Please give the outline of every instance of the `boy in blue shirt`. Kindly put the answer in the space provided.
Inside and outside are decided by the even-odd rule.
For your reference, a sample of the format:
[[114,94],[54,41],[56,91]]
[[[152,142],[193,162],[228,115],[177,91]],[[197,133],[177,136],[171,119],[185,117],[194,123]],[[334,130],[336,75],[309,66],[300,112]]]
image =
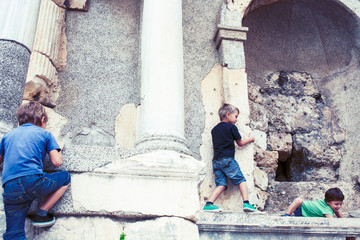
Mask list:
[[224,104],[219,110],[220,123],[215,126],[211,131],[214,151],[213,167],[215,178],[216,188],[210,196],[207,202],[203,208],[203,210],[214,211],[221,211],[220,208],[213,204],[224,190],[227,188],[227,178],[229,178],[234,185],[238,185],[241,193],[244,205],[242,209],[246,212],[254,212],[258,211],[254,206],[249,203],[248,190],[245,177],[243,175],[238,164],[234,158],[235,152],[234,140],[238,146],[243,146],[255,141],[254,137],[250,136],[246,139],[242,139],[237,127],[235,126],[239,113],[239,109],[230,104]]
[[4,240],[11,239],[21,240],[26,239],[25,234],[25,220],[31,204],[34,199],[46,196],[45,200],[36,211],[32,219],[32,225],[39,227],[47,227],[55,224],[55,217],[48,211],[59,199],[64,193],[70,183],[70,174],[65,171],[61,171],[48,174],[43,171],[43,162],[47,152],[52,163],[55,167],[61,166],[63,160],[61,151],[64,146],[61,142],[60,147],[51,133],[45,130],[48,119],[45,109],[39,102],[29,102],[22,105],[16,113],[18,118],[19,126],[3,137],[0,144],[0,163],[3,162],[2,184],[3,188],[3,199],[6,218],[6,231],[3,235]]
[[312,201],[303,201],[303,199],[299,197],[295,199],[289,207],[286,212],[283,216],[291,216],[293,212],[295,216],[300,217],[320,217],[333,218],[334,213],[339,219],[344,217],[340,211],[340,209],[342,206],[344,198],[342,191],[338,188],[331,188],[326,191],[325,195],[325,199]]

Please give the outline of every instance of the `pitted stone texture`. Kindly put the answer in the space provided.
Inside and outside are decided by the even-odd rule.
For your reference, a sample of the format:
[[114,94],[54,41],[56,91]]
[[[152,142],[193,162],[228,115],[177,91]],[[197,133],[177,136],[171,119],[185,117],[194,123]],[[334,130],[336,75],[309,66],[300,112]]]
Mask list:
[[267,151],[262,149],[258,147],[255,147],[255,150],[254,159],[258,167],[264,171],[268,174],[269,179],[275,179],[276,171],[278,167],[278,159],[279,153],[276,151]]
[[[209,1],[205,4],[199,1],[183,1],[183,25],[184,47],[184,72],[185,94],[185,136],[189,143],[189,147],[197,159],[201,159],[200,154],[200,149],[203,144],[207,144],[200,137],[204,131],[205,123],[205,112],[202,100],[201,88],[202,80],[211,70],[215,64],[219,63],[219,57],[218,52],[215,47],[215,43],[213,40],[217,28],[216,20],[219,14],[223,0]],[[213,115],[218,121],[217,114],[218,106]]]
[[92,146],[68,144],[64,139],[60,138],[58,139],[64,141],[65,145],[62,153],[64,158],[63,163],[59,168],[53,167],[48,157],[46,159],[44,162],[44,169],[48,171],[56,171],[57,169],[66,170],[73,172],[89,172],[95,169],[105,165],[120,158],[120,154],[125,154],[123,152],[111,147]]
[[[252,113],[251,114],[252,120],[251,125],[254,129],[263,130],[265,127],[265,132],[268,137],[268,150],[279,152],[279,161],[284,163],[279,168],[277,181],[309,181],[313,180],[330,181],[336,181],[338,177],[337,169],[339,168],[341,159],[343,155],[343,144],[345,140],[345,131],[340,127],[338,116],[327,105],[326,98],[319,93],[312,77],[305,73],[293,72],[290,73],[284,72],[270,74],[265,80],[262,88],[253,83],[249,84],[252,94],[250,100]],[[260,93],[261,97],[253,97]]]
[[[252,1],[252,4],[262,6],[247,14],[242,23],[249,28],[248,37],[245,47],[246,62],[249,79],[264,87],[266,76],[275,71],[283,70],[305,72],[312,76],[319,93],[327,98],[327,105],[339,116],[338,125],[347,132],[338,173],[332,173],[342,180],[354,181],[357,171],[352,171],[359,168],[359,161],[354,160],[359,153],[359,133],[358,129],[359,123],[359,100],[358,96],[359,86],[358,78],[359,74],[359,30],[360,2],[351,0],[342,0],[338,1],[330,1],[325,5],[312,1],[293,2],[289,1],[280,1],[268,5],[263,3],[272,1]],[[337,139],[337,133],[332,133],[336,142],[341,141],[341,135]],[[292,123],[296,127],[301,124],[299,120]],[[305,126],[311,126],[315,121],[306,122]],[[242,1],[233,1],[239,4],[247,4]],[[312,54],[318,55],[312,58]],[[263,19],[260,24],[259,19]],[[328,118],[324,113],[324,118]],[[285,44],[277,44],[281,42]]]
[[68,55],[66,68],[59,72],[59,82],[62,87],[55,111],[69,120],[67,124],[61,129],[61,135],[65,143],[81,145],[115,147],[115,122],[121,108],[127,104],[132,103],[139,106],[140,84],[138,73],[140,11],[139,3],[129,0],[123,1],[112,0],[108,1],[92,1],[87,12],[71,11],[66,11],[66,27],[67,49]]
[[21,103],[25,85],[26,74],[28,67],[29,62],[30,54],[27,48],[17,43],[9,41],[0,41],[0,74],[1,78],[0,87],[0,118],[2,122],[6,125],[12,125],[13,127],[17,127],[17,119],[15,113],[20,105]]
[[245,69],[245,63],[244,48],[243,44],[245,44],[241,41],[237,41],[225,39],[224,38],[221,42],[219,49],[221,60],[222,65],[229,68],[230,69]]
[[280,133],[271,133],[273,132],[269,133],[269,140],[270,150],[279,152],[279,161],[285,161],[290,157],[292,150],[292,146],[293,140],[292,142],[292,137],[290,134]]
[[11,123],[0,122],[0,140],[1,142],[1,138],[4,137],[2,136],[9,132],[13,129],[13,124]]

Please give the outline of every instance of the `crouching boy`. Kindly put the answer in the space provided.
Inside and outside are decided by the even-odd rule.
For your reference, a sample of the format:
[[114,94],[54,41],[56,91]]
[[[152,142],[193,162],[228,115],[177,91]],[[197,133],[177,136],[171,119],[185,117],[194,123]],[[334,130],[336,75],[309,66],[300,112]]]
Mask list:
[[47,227],[55,224],[55,217],[47,211],[57,202],[67,189],[70,183],[70,174],[65,171],[61,171],[47,174],[43,170],[43,162],[47,152],[52,163],[55,167],[61,166],[63,160],[61,152],[63,147],[63,143],[58,144],[53,135],[49,132],[45,130],[48,119],[45,109],[39,102],[29,102],[22,105],[16,113],[20,126],[3,136],[0,145],[0,162],[3,162],[2,182],[3,190],[3,199],[6,218],[6,231],[3,236],[4,240],[13,239],[21,240],[26,239],[25,234],[25,220],[32,202],[35,198],[45,197],[45,200],[36,211],[32,219],[32,225],[39,227]]

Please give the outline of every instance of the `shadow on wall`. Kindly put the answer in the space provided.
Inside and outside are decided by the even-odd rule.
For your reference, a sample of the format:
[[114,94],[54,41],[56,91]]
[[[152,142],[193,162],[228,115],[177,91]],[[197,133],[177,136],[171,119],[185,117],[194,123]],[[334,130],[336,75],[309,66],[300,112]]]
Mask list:
[[285,0],[261,7],[248,14],[243,20],[243,25],[249,28],[248,36],[245,45],[246,67],[250,78],[260,85],[264,84],[262,78],[265,73],[276,71],[297,71],[310,73],[319,76],[324,76],[329,75],[329,73],[348,66],[358,52],[357,39],[357,22],[354,17],[336,2],[332,0],[321,1],[301,0],[299,1]]

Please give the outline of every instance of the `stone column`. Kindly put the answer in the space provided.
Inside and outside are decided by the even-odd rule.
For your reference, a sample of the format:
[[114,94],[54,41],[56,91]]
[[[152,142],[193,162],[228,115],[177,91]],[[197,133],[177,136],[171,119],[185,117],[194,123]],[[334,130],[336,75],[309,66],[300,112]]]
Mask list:
[[40,0],[13,0],[9,1],[0,1],[0,77],[0,137],[5,133],[17,126],[17,121],[14,113],[20,105],[22,100],[30,55],[33,45],[39,9],[40,4]]
[[139,149],[144,148],[148,150],[163,149],[175,150],[180,152],[189,153],[184,136],[184,91],[183,68],[183,46],[182,23],[182,0],[144,0],[142,20],[141,45],[141,115],[139,136],[136,144]]

